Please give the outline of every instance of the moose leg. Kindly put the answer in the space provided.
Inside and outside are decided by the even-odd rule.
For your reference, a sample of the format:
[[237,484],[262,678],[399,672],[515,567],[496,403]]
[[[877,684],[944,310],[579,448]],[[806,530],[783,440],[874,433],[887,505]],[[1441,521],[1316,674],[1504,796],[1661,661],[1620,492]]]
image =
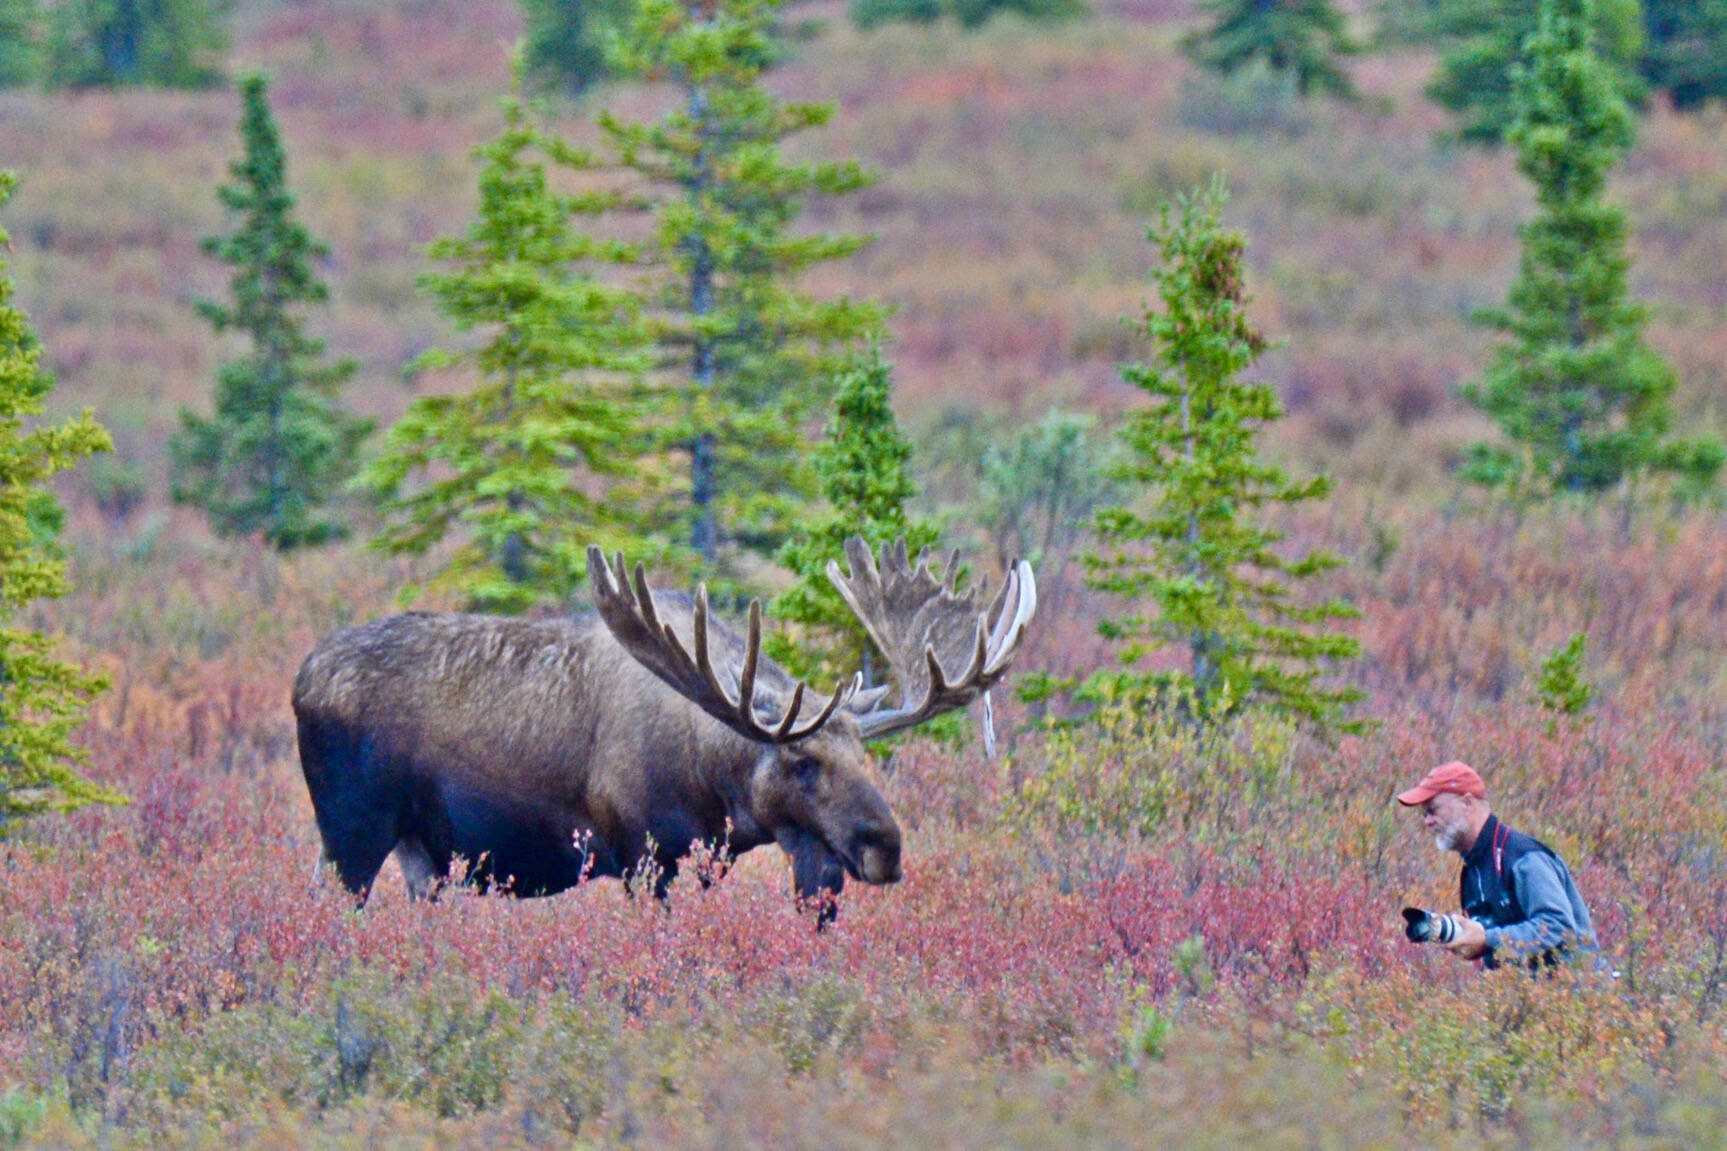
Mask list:
[[447,876],[447,868],[439,868],[431,853],[419,839],[407,836],[397,844],[394,852],[395,858],[405,880],[410,900],[414,901],[435,899]]
[[379,807],[370,809],[362,802],[332,802],[326,797],[322,805],[315,801],[315,812],[323,845],[320,867],[332,862],[342,885],[364,903],[373,882],[398,840],[394,814]]
[[325,850],[331,854],[339,877],[344,886],[364,903],[369,894],[373,882],[395,845],[394,828],[383,834],[374,833],[351,837],[336,851]]
[[363,902],[375,877],[397,842],[396,797],[372,781],[378,768],[374,749],[364,740],[354,740],[341,725],[329,725],[301,716],[298,725],[298,739],[302,766],[322,843],[319,869],[333,862],[343,885]]

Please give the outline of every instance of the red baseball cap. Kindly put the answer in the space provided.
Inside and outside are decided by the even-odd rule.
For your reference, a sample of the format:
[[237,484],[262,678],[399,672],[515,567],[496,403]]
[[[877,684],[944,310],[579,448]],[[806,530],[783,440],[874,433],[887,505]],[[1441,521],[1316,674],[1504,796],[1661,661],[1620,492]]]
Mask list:
[[1396,798],[1402,805],[1415,806],[1425,803],[1439,793],[1449,793],[1486,798],[1486,788],[1479,774],[1468,765],[1460,761],[1451,761],[1433,769],[1414,787],[1399,794]]

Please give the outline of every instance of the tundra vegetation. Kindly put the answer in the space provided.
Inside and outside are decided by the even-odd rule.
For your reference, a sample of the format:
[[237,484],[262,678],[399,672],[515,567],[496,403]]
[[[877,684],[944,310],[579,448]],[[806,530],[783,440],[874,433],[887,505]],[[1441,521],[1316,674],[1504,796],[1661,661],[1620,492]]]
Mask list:
[[[1246,233],[1247,317],[1278,342],[1253,368],[1284,404],[1261,449],[1294,476],[1332,475],[1333,494],[1271,511],[1291,555],[1326,548],[1348,562],[1313,580],[1316,595],[1354,603],[1362,655],[1338,670],[1377,727],[1326,747],[1286,718],[1251,709],[1205,734],[1156,709],[1104,709],[1085,725],[1046,729],[998,697],[1003,756],[912,738],[879,785],[904,834],[900,884],[847,890],[843,916],[820,934],[791,905],[777,853],[711,854],[682,869],[663,908],[601,881],[533,902],[458,892],[428,905],[387,880],[361,915],[339,888],[307,894],[316,827],[295,754],[287,678],[320,638],[384,613],[440,556],[382,558],[355,542],[291,552],[211,535],[202,516],[166,501],[167,441],[229,354],[186,302],[219,291],[224,275],[197,247],[224,224],[212,185],[234,152],[233,92],[5,93],[0,155],[22,178],[6,212],[8,274],[55,377],[48,422],[94,406],[117,446],[113,468],[77,467],[58,483],[70,593],[21,605],[10,620],[111,682],[77,735],[88,778],[132,801],[12,822],[0,847],[0,1143],[24,1146],[1173,1146],[1692,1147],[1718,1142],[1727,1113],[1727,816],[1727,517],[1711,498],[1676,506],[1658,487],[1517,506],[1490,501],[1453,468],[1494,427],[1452,389],[1488,364],[1494,337],[1469,317],[1506,296],[1533,201],[1514,156],[1433,143],[1452,120],[1421,96],[1432,53],[1392,49],[1348,61],[1364,103],[1267,103],[1187,68],[1173,44],[1196,23],[1190,5],[1111,0],[1071,25],[852,29],[840,6],[767,77],[786,98],[836,102],[832,123],[799,146],[860,157],[882,176],[856,195],[810,201],[808,226],[879,237],[866,251],[810,268],[810,290],[890,302],[895,411],[913,444],[914,507],[976,558],[991,554],[976,507],[984,450],[1054,409],[1091,416],[1102,438],[1142,396],[1117,371],[1151,353],[1120,316],[1141,314],[1157,205],[1223,171],[1234,194],[1223,220]],[[344,396],[385,425],[405,411],[401,366],[453,339],[438,303],[417,291],[427,244],[476,218],[474,146],[496,138],[521,13],[494,0],[241,1],[234,12],[235,65],[266,70],[306,226],[329,245],[329,346],[360,364]],[[1397,906],[1451,904],[1456,871],[1391,801],[1413,772],[1455,755],[1482,766],[1499,810],[1563,851],[1596,912],[1616,981],[1488,976],[1402,940]],[[1608,188],[1630,216],[1628,290],[1650,309],[1644,339],[1674,367],[1673,426],[1719,438],[1727,333],[1721,317],[1727,118],[1653,101]],[[1087,675],[1108,658],[1095,624],[1115,607],[1046,556],[1024,667]],[[622,85],[606,101],[645,119],[663,110],[663,90]],[[604,143],[579,107],[553,113],[558,133],[582,148]],[[1542,666],[1584,633],[1561,683]],[[427,393],[472,385],[427,374]],[[1147,663],[1182,667],[1172,646]]]

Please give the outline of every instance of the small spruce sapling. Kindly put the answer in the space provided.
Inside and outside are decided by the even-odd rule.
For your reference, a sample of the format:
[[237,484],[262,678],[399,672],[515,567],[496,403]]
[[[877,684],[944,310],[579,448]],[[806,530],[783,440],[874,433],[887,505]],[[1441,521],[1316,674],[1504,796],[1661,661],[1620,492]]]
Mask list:
[[1577,632],[1572,635],[1564,646],[1553,651],[1541,661],[1536,687],[1535,702],[1553,715],[1548,724],[1548,734],[1554,734],[1560,715],[1578,720],[1594,697],[1595,690],[1582,676],[1581,671],[1586,645],[1586,632]]
[[898,427],[891,405],[891,366],[882,356],[878,345],[872,344],[840,379],[826,438],[813,452],[812,459],[827,509],[781,548],[777,558],[797,579],[774,600],[769,613],[794,629],[769,637],[769,654],[795,675],[826,685],[861,668],[868,686],[880,682],[885,669],[866,632],[827,578],[826,567],[830,560],[846,565],[844,543],[851,535],[861,535],[873,551],[903,536],[911,557],[939,544],[938,530],[909,516],[906,509],[917,490],[906,469],[913,449]]
[[1091,417],[1052,409],[1035,424],[1023,427],[984,448],[978,483],[977,518],[995,542],[998,562],[1003,571],[1018,558],[1030,561],[1038,572],[1040,593],[1057,585],[1075,547],[1087,533],[1096,508],[1115,499],[1114,485],[1109,476],[1111,445],[1099,441]]

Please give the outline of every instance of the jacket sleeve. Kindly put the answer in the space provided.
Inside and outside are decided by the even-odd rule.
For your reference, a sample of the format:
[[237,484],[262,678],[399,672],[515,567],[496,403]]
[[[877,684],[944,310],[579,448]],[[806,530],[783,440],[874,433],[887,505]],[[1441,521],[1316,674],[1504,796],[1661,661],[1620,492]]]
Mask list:
[[1532,852],[1517,860],[1512,869],[1515,892],[1527,918],[1523,922],[1487,928],[1486,946],[1500,958],[1519,958],[1577,941],[1581,934],[1555,860],[1543,853]]

